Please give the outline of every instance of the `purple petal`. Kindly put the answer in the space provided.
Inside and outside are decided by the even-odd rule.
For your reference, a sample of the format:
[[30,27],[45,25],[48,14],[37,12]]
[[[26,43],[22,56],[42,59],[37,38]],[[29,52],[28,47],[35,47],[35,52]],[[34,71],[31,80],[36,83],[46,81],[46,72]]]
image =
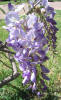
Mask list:
[[8,5],[8,9],[11,10],[9,11],[14,10],[14,6],[9,2]]
[[40,97],[41,93],[39,92],[37,92],[37,96]]
[[24,86],[26,83],[27,85],[28,81],[29,81],[27,75],[23,80],[22,82]]
[[43,73],[49,73],[49,71],[46,67],[42,65],[43,66],[40,66],[42,70]]
[[39,61],[40,57],[36,55],[33,56],[34,61]]
[[29,79],[31,75],[31,73],[28,69],[28,71],[24,71],[22,76],[25,77],[26,75]]
[[46,20],[51,23],[51,24],[56,25],[56,21],[51,18],[47,17]]
[[36,76],[34,72],[31,74],[31,80],[32,82],[36,82]]
[[36,83],[34,83],[32,89],[33,93],[37,88]]
[[45,75],[47,74],[41,73],[43,78],[47,80],[51,80]]
[[[15,12],[13,11],[11,11],[6,15],[5,19],[6,23],[8,25],[12,23],[12,24],[15,24],[15,21],[14,20],[19,21],[19,16],[18,16],[18,13]],[[13,20],[13,19],[15,19]]]
[[42,4],[44,7],[48,7],[48,0],[42,0]]
[[34,24],[35,24],[37,20],[37,16],[33,13],[31,14],[29,14],[27,18],[27,24],[28,28],[32,28]]
[[47,90],[47,86],[45,85],[43,89],[42,87],[42,91],[46,91]]

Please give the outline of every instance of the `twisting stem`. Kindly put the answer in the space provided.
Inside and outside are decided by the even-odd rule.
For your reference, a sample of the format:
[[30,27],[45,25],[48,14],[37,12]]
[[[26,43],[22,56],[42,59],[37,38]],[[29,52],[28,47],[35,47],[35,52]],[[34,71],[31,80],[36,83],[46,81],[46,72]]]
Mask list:
[[17,72],[17,68],[16,65],[14,61],[14,59],[11,55],[10,53],[9,56],[10,54],[9,59],[12,65],[12,69],[13,71],[12,75],[8,76],[8,77],[1,81],[0,82],[0,88],[5,85],[9,83],[11,81],[17,78],[20,74],[21,73]]
[[41,1],[39,0],[34,4],[34,7],[38,5]]
[[16,53],[8,50],[9,49],[3,50],[5,49],[0,49],[0,51],[2,51],[8,53],[14,54]]
[[15,79],[19,76],[19,73],[18,73],[11,75],[4,79],[5,80],[0,81],[0,88],[5,85],[9,83],[11,81]]

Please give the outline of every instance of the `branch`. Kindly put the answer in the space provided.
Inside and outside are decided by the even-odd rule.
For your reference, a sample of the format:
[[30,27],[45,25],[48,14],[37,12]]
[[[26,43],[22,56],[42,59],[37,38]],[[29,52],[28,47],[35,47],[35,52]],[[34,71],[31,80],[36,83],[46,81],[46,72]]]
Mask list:
[[11,55],[12,54],[7,55],[9,56],[9,59],[11,63],[13,71],[13,74],[17,73],[17,69],[14,59]]
[[35,3],[34,2],[33,8],[32,8],[26,13],[27,15],[39,4],[41,4],[41,1],[39,0]]
[[5,48],[6,49],[0,49],[0,51],[8,53],[15,54],[15,52],[13,52]]
[[0,88],[5,85],[11,81],[15,79],[19,76],[19,74],[21,73],[17,72],[17,68],[15,62],[14,63],[14,59],[11,55],[10,53],[9,58],[12,65],[13,72],[12,75],[8,76],[8,77],[1,81],[0,82]]
[[0,42],[0,51],[8,53],[14,54],[16,53],[9,50],[6,42],[4,44],[1,40]]
[[39,0],[34,4],[34,7],[41,3],[41,1]]
[[16,74],[11,75],[4,79],[5,80],[0,81],[0,88],[5,85],[11,81],[15,79],[19,76],[19,73],[14,73]]

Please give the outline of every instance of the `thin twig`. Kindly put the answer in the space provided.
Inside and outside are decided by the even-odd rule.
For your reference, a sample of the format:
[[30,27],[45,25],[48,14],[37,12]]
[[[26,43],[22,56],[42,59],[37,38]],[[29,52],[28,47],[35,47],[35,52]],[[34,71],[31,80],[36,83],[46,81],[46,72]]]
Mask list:
[[13,74],[4,79],[5,80],[0,81],[0,88],[5,85],[7,84],[18,77],[20,74],[21,73],[17,72],[17,68],[15,63],[14,60],[14,59],[11,55],[11,53],[9,57],[9,58],[12,65],[13,70]]
[[17,73],[17,69],[14,59],[11,55],[12,54],[7,55],[9,56],[9,59],[11,63],[13,71],[13,74]]
[[34,4],[33,8],[32,8],[25,14],[28,14],[40,3],[42,2],[39,0]]
[[5,85],[11,81],[15,79],[19,76],[19,73],[14,73],[16,74],[11,75],[4,79],[5,80],[0,81],[0,88]]
[[3,41],[0,45],[0,51],[8,53],[14,54],[16,53],[9,50],[6,42],[4,44]]
[[8,50],[9,49],[3,50],[5,49],[0,49],[0,51],[8,53],[14,54],[16,53]]
[[38,4],[42,2],[39,0],[34,4],[34,7],[38,5]]

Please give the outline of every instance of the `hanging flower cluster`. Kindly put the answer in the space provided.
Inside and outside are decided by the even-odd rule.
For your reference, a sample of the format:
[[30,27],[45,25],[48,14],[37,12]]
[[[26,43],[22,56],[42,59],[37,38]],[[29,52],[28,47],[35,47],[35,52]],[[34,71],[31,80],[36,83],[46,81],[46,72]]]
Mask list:
[[53,49],[53,51],[56,47],[56,33],[58,30],[56,26],[56,21],[54,19],[55,14],[56,14],[54,10],[54,8],[48,6],[46,11],[48,12],[46,13],[47,15],[46,19],[49,24],[50,24],[49,29],[48,33],[49,31],[48,39],[51,40],[52,45],[51,45]]
[[[46,13],[44,14],[46,18],[45,25],[45,27],[48,33],[47,38],[49,43],[49,47],[50,45],[53,50],[54,51],[56,47],[56,33],[58,30],[56,26],[57,23],[56,22],[54,19],[54,17],[56,13],[54,10],[54,8],[50,7],[47,3],[48,0],[46,0],[46,2],[45,4],[45,0],[43,0],[43,5],[45,5],[45,9]],[[46,21],[47,21],[47,22],[46,23]],[[49,25],[48,26],[48,24],[49,24]]]
[[[41,12],[40,14],[40,18],[39,16],[37,16],[36,12],[34,10],[30,13],[27,14],[25,18],[21,18],[21,20],[18,14],[18,11],[14,10],[11,4],[8,5],[10,10],[11,10],[6,16],[5,20],[6,22],[7,27],[3,27],[8,30],[9,34],[8,39],[6,41],[8,46],[12,47],[16,53],[14,57],[19,64],[19,67],[22,72],[23,81],[22,82],[23,85],[29,84],[29,88],[33,89],[32,90],[33,93],[34,91],[37,95],[41,95],[40,91],[39,93],[40,88],[43,92],[44,89],[45,91],[47,87],[44,82],[44,79],[49,80],[49,79],[46,75],[46,73],[49,73],[49,70],[43,65],[44,64],[42,63],[49,59],[48,58],[46,55],[46,54],[48,50],[48,44],[51,39],[54,47],[54,43],[56,38],[55,36],[57,29],[55,26],[56,22],[53,19],[55,14],[54,9],[48,6],[48,1],[46,0],[42,0],[41,5],[45,8],[41,8],[40,11]],[[42,86],[38,86],[38,78],[39,76],[40,81],[39,81]],[[31,9],[33,9],[34,5],[34,1],[33,3],[30,4],[32,4]],[[41,13],[44,14],[44,18],[41,17],[41,15],[42,17]],[[45,12],[45,13],[42,12],[46,11]],[[49,28],[48,26],[49,24]]]

